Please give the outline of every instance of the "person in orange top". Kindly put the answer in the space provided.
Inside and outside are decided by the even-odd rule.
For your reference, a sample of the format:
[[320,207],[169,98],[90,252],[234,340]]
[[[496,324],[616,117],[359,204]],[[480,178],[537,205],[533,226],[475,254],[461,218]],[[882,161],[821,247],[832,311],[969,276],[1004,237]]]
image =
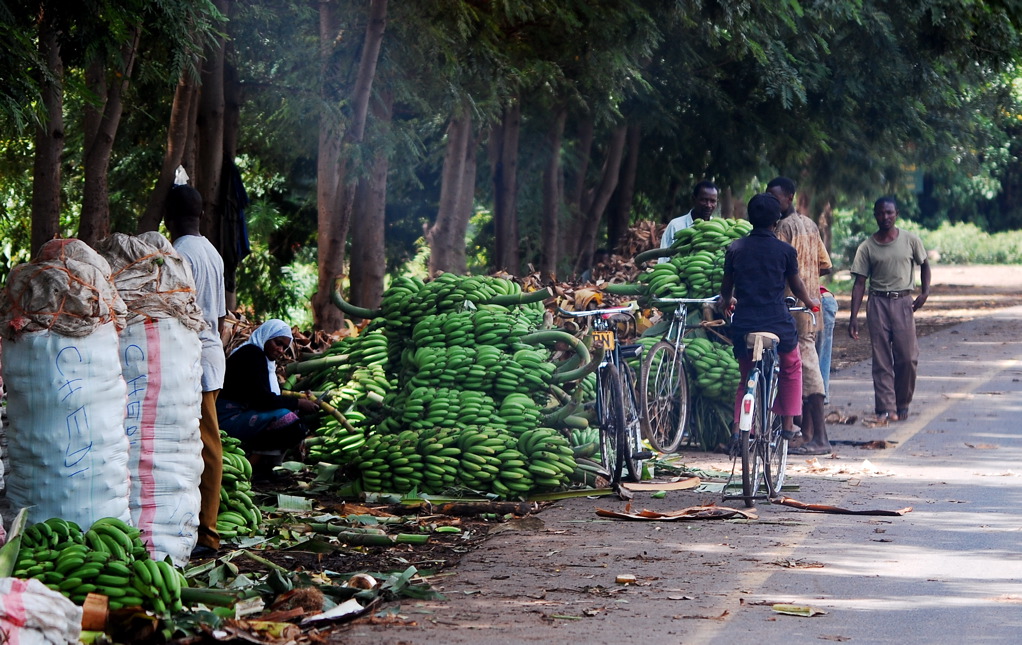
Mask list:
[[[825,386],[816,346],[816,338],[822,327],[822,316],[811,317],[805,313],[796,317],[803,374],[803,405],[800,424],[804,442],[791,449],[792,454],[809,455],[830,454],[832,449],[827,434],[824,409]],[[819,294],[819,277],[830,272],[832,264],[816,224],[808,217],[797,212],[794,207],[795,183],[787,177],[777,177],[768,183],[767,192],[778,198],[782,207],[782,216],[776,227],[776,236],[792,245],[797,251],[799,273],[808,291],[813,294]]]

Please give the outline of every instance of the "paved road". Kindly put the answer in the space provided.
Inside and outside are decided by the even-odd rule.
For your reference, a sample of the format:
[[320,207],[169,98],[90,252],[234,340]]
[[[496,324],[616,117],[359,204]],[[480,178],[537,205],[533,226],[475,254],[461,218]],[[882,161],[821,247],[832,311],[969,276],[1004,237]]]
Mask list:
[[[341,636],[346,643],[476,643],[565,642],[609,643],[639,641],[728,645],[755,639],[761,644],[851,640],[872,643],[993,643],[1022,641],[1022,423],[1022,307],[1001,312],[921,339],[922,360],[916,400],[909,420],[886,427],[831,426],[831,438],[844,441],[889,440],[893,449],[871,451],[839,443],[836,459],[822,459],[815,469],[801,459],[791,465],[790,481],[799,485],[792,498],[861,510],[914,508],[901,518],[810,513],[779,506],[760,507],[758,522],[709,521],[694,523],[626,522],[596,518],[595,507],[622,509],[624,502],[610,498],[565,501],[487,541],[482,548],[467,555],[453,577],[433,581],[447,596],[447,602],[403,602],[395,622],[384,626],[357,626]],[[866,362],[839,373],[833,382],[832,407],[858,414],[873,407],[869,366]],[[672,510],[719,499],[709,492],[676,491],[657,501],[639,493],[632,507]],[[770,605],[780,602],[807,605],[827,613],[807,618],[775,614]],[[714,455],[685,454],[686,464],[724,463]],[[636,585],[615,584],[619,573],[635,574]]]

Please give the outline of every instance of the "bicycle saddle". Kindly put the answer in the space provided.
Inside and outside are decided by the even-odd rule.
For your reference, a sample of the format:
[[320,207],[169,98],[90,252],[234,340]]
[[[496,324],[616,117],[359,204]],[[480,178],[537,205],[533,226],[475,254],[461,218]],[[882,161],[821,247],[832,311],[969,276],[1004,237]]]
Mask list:
[[775,347],[779,342],[779,337],[773,333],[767,332],[751,332],[746,335],[746,342],[747,348],[751,350],[751,357],[753,362],[761,360],[763,347]]

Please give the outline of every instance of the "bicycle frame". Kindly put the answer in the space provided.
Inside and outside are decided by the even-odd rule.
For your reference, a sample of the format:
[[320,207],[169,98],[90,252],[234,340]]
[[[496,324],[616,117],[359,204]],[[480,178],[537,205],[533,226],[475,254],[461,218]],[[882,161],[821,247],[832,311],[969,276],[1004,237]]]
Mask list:
[[[579,311],[569,311],[558,307],[558,312],[564,316],[573,318],[592,317],[590,333],[595,343],[599,343],[605,348],[605,355],[597,370],[596,411],[601,427],[601,455],[611,481],[616,484],[620,480],[623,467],[627,466],[629,476],[637,481],[641,478],[642,462],[653,455],[642,450],[639,432],[639,414],[631,371],[625,363],[626,354],[638,356],[642,349],[639,345],[620,346],[617,335],[610,318],[615,315],[633,313],[633,307],[624,307]],[[614,455],[606,454],[613,450]]]
[[668,328],[661,339],[671,343],[676,350],[684,347],[684,336],[687,330],[688,304],[712,304],[718,302],[719,296],[714,296],[710,298],[700,299],[672,298],[663,298],[654,300],[652,304],[656,307],[673,304],[677,305],[676,309],[672,312]]

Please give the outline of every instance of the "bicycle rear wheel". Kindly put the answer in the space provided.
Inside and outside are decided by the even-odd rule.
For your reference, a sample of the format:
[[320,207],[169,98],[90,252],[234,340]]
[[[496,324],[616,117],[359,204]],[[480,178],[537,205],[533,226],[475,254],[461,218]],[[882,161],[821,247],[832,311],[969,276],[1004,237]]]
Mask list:
[[769,451],[773,422],[775,417],[768,403],[769,387],[761,378],[756,393],[751,442],[753,444],[750,450],[752,457],[752,474],[751,495],[756,496],[763,490],[769,491],[770,470]]
[[781,437],[781,419],[771,413],[771,428],[766,445],[766,480],[769,496],[775,498],[780,496],[785,477],[785,473],[788,453],[788,440]]
[[642,444],[641,416],[635,394],[634,371],[626,364],[621,364],[619,372],[620,376],[619,383],[621,390],[624,417],[623,432],[621,436],[621,455],[627,470],[630,481],[639,482],[642,477],[643,462],[652,454],[647,452]]
[[655,451],[668,453],[677,450],[685,437],[688,414],[688,397],[687,378],[683,356],[670,341],[659,341],[651,347],[642,363],[639,386],[639,405],[642,412],[642,432]]
[[617,484],[620,480],[623,464],[620,439],[625,423],[619,373],[615,365],[609,364],[600,372],[600,393],[602,408],[600,422],[600,433],[601,461],[609,476],[611,484]]
[[754,409],[752,411],[752,427],[750,431],[740,431],[740,450],[742,466],[742,495],[745,506],[750,508],[754,506],[754,499],[758,482],[758,474],[756,470],[758,464],[757,451],[758,422],[760,417],[761,398],[760,393],[762,386],[759,379],[748,379],[754,384],[746,390],[747,396],[751,391]]

